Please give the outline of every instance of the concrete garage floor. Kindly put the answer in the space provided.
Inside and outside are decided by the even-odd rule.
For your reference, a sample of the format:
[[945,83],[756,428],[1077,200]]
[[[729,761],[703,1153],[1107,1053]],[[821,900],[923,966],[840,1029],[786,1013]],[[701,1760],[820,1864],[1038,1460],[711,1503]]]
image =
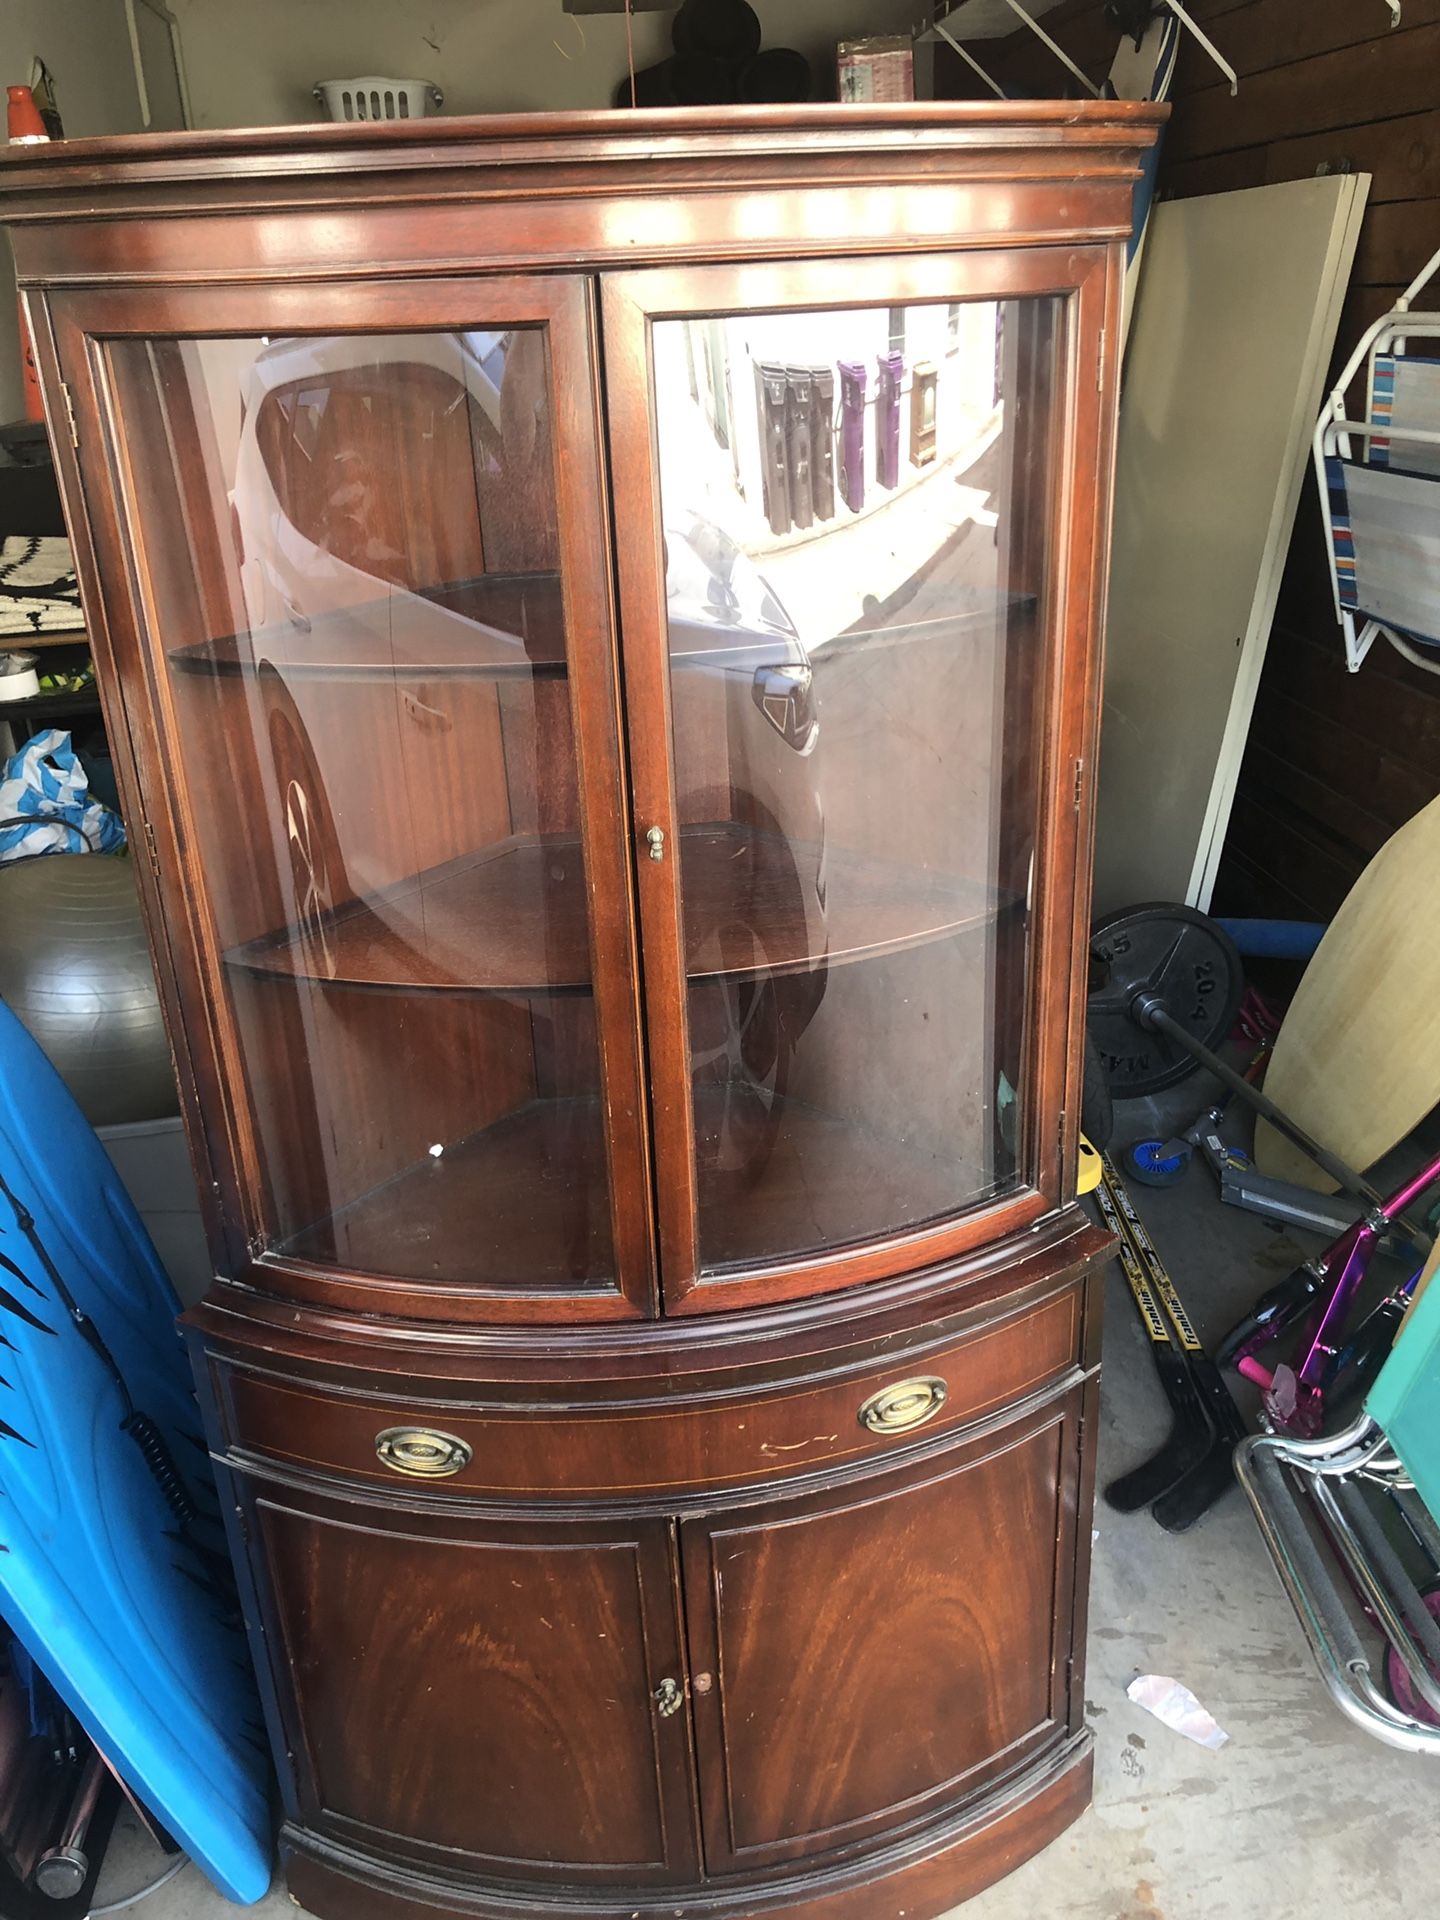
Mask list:
[[[1191,1532],[1168,1536],[1146,1513],[1119,1516],[1097,1499],[1087,1678],[1087,1716],[1097,1742],[1092,1809],[1056,1844],[962,1908],[966,1920],[1197,1920],[1252,1914],[1267,1920],[1404,1920],[1432,1911],[1440,1879],[1439,1764],[1393,1752],[1349,1725],[1329,1701],[1242,1494],[1234,1488]],[[1220,1204],[1209,1169],[1194,1165],[1180,1186],[1158,1192],[1130,1183],[1135,1203],[1207,1344],[1220,1337],[1259,1293],[1324,1241]],[[1125,1281],[1113,1262],[1107,1274],[1099,1486],[1145,1457],[1169,1430],[1166,1411]],[[1217,1753],[1201,1749],[1130,1703],[1124,1689],[1141,1672],[1169,1674],[1191,1688],[1231,1737]],[[1157,1101],[1117,1106],[1115,1145],[1186,1124],[1209,1096],[1198,1074]],[[1396,1178],[1417,1161],[1404,1148],[1396,1158]],[[1226,1122],[1227,1138],[1243,1139],[1239,1123]]]
[[[1248,1913],[1274,1920],[1406,1920],[1432,1910],[1440,1874],[1439,1767],[1388,1750],[1351,1727],[1329,1703],[1242,1496],[1233,1490],[1189,1534],[1168,1536],[1144,1513],[1123,1517],[1097,1505],[1086,1704],[1096,1741],[1095,1804],[1055,1845],[961,1909],[966,1920],[1205,1920]],[[1161,1193],[1135,1187],[1136,1202],[1204,1337],[1218,1337],[1256,1294],[1320,1242],[1219,1204],[1209,1169],[1196,1165],[1178,1187]],[[1166,1410],[1124,1281],[1113,1264],[1107,1276],[1105,1375],[1098,1463],[1100,1485],[1153,1451],[1167,1432]],[[1188,1684],[1231,1737],[1217,1753],[1196,1747],[1129,1702],[1124,1689],[1139,1672],[1166,1673]],[[1157,1101],[1127,1103],[1117,1111],[1116,1144],[1186,1123],[1211,1095],[1198,1074]],[[237,1913],[189,1866],[136,1911],[138,1920],[219,1920]],[[120,1899],[159,1870],[154,1850],[131,1828],[118,1829],[97,1899]],[[282,1889],[248,1911],[265,1920],[297,1912]],[[893,1920],[881,1902],[875,1920]]]

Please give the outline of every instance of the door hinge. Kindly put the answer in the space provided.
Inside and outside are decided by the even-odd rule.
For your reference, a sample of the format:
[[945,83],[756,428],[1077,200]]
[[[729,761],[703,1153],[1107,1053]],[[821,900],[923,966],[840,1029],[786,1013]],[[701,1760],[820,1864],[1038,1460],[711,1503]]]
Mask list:
[[1059,1154],[1063,1158],[1066,1144],[1067,1112],[1062,1106],[1058,1116],[1057,1131],[1057,1146]]
[[1077,758],[1074,764],[1073,787],[1073,809],[1078,813],[1082,807],[1086,783],[1086,766],[1083,758]]
[[259,1235],[250,1235],[246,1241],[246,1251],[250,1258],[258,1259],[266,1252],[266,1243],[263,1237]]
[[73,395],[69,383],[62,380],[59,385],[66,418],[71,448],[78,450],[80,444],[76,422]]
[[143,834],[148,862],[152,876],[158,884],[160,877],[160,869],[153,827],[147,819],[143,824]]
[[1107,340],[1108,336],[1107,329],[1101,328],[1098,335],[1096,376],[1097,392],[1103,392],[1105,383],[1105,369]]

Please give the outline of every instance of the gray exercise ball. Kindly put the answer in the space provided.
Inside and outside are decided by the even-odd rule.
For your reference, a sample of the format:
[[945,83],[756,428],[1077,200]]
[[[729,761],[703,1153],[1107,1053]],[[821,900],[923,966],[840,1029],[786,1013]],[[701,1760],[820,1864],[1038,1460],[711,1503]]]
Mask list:
[[137,897],[132,860],[124,855],[50,854],[0,864],[0,996],[34,1036],[94,1126],[160,1119],[178,1112],[176,1084]]

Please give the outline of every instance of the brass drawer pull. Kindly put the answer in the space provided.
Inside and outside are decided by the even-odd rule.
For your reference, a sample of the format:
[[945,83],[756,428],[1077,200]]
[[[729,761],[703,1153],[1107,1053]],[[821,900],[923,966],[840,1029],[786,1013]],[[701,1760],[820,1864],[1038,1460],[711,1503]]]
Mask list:
[[375,1450],[382,1463],[396,1472],[415,1477],[432,1478],[448,1477],[462,1470],[472,1460],[472,1448],[459,1437],[441,1431],[409,1426],[386,1428],[376,1436]]
[[892,1435],[908,1432],[924,1424],[940,1411],[949,1395],[945,1380],[935,1376],[919,1376],[891,1384],[875,1392],[862,1403],[858,1415],[859,1423],[872,1433]]

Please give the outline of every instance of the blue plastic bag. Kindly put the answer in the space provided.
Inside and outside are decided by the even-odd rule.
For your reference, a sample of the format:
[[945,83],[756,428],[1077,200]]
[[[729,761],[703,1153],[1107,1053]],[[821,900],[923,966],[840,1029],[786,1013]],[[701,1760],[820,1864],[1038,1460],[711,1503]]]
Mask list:
[[117,814],[90,796],[86,772],[74,750],[68,730],[50,729],[31,738],[9,759],[0,778],[0,863],[53,852],[117,852],[126,844],[125,827]]

